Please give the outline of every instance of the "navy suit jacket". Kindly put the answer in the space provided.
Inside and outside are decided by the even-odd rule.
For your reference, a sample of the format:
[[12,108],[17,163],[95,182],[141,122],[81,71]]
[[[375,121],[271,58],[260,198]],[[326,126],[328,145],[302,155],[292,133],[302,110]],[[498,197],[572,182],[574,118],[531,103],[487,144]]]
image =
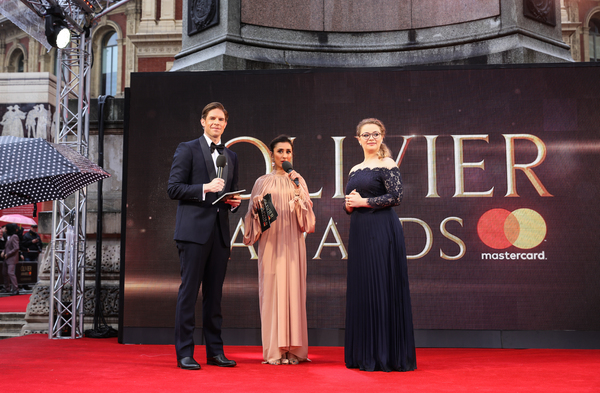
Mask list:
[[226,147],[224,152],[227,162],[222,176],[225,180],[224,190],[220,193],[206,193],[204,202],[202,198],[202,185],[208,183],[217,176],[209,147],[204,136],[191,141],[181,143],[175,152],[168,183],[168,194],[171,199],[179,200],[177,211],[174,240],[206,244],[216,222],[220,225],[223,238],[225,245],[229,246],[230,242],[229,221],[228,216],[231,206],[221,201],[214,205],[211,204],[223,193],[238,190],[238,164],[237,155]]

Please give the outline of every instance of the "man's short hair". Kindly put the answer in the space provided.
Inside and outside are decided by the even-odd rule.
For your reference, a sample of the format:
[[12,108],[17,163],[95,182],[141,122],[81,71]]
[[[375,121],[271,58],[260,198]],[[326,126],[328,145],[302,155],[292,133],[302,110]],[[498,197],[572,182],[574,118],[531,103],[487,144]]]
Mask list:
[[228,112],[220,102],[212,102],[205,106],[202,112],[202,118],[206,120],[206,118],[209,112],[214,109],[218,109],[222,110],[225,115],[225,120],[228,121]]

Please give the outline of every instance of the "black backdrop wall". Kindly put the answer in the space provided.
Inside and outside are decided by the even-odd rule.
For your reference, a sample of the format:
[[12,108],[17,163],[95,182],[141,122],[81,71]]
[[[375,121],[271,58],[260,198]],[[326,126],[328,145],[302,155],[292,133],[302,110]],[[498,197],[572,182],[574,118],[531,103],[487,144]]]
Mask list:
[[[409,256],[409,274],[418,346],[501,346],[524,347],[547,346],[588,347],[597,345],[600,328],[600,268],[597,253],[600,224],[599,196],[600,114],[597,97],[600,86],[600,68],[588,64],[470,68],[203,72],[193,73],[141,73],[132,75],[128,110],[129,120],[124,215],[123,295],[120,324],[121,343],[171,343],[179,275],[178,257],[172,237],[177,203],[167,197],[166,188],[173,154],[178,144],[201,136],[200,113],[206,103],[220,100],[231,114],[223,141],[240,156],[240,186],[250,191],[255,179],[270,169],[264,145],[282,132],[295,137],[294,168],[305,177],[312,193],[317,221],[316,232],[307,236],[308,270],[308,321],[312,345],[342,345],[345,310],[345,265],[349,219],[342,209],[344,188],[350,168],[362,160],[362,152],[354,137],[356,124],[365,117],[381,118],[387,128],[387,142],[399,164],[404,183],[404,201],[396,210],[404,226]],[[260,344],[256,252],[242,244],[243,218],[249,202],[244,201],[239,212],[230,216],[233,245],[223,293],[225,344]]]

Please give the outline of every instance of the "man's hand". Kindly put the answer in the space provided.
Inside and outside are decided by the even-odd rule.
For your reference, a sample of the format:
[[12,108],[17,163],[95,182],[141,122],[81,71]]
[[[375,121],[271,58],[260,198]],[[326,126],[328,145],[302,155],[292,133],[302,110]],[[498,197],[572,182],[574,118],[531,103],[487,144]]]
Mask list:
[[234,194],[234,195],[227,197],[224,202],[231,205],[233,207],[231,208],[235,208],[238,207],[241,203],[241,195],[239,194]]
[[225,180],[217,177],[213,179],[210,183],[204,184],[204,191],[205,193],[210,192],[218,192],[222,191],[225,185]]

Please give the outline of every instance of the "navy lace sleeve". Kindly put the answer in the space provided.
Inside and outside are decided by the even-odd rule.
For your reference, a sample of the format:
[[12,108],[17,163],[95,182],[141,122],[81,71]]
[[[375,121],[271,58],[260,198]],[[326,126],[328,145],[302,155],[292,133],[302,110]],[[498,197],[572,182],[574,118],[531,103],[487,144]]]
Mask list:
[[383,168],[379,173],[381,174],[385,187],[386,193],[380,196],[368,198],[367,200],[369,205],[374,208],[382,208],[399,205],[401,203],[403,196],[403,189],[400,171],[397,167],[391,169]]

